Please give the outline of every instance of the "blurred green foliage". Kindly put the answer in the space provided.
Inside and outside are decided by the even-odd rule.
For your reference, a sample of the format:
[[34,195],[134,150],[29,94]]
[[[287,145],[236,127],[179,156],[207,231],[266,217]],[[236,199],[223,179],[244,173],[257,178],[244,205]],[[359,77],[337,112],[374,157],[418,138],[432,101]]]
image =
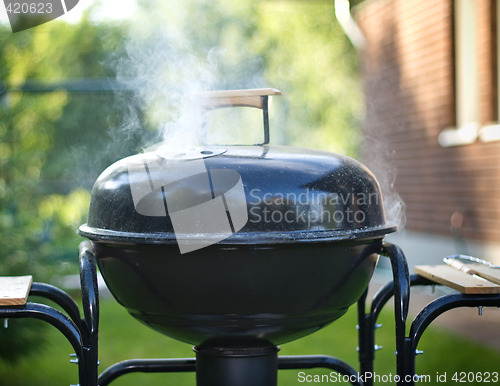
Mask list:
[[[62,90],[49,93],[29,93],[11,92],[2,96],[0,127],[0,231],[2,235],[0,242],[0,274],[34,274],[34,280],[49,280],[54,263],[74,259],[75,235],[76,226],[84,217],[89,197],[87,181],[77,181],[74,174],[77,162],[89,162],[84,159],[75,159],[73,150],[89,147],[97,136],[102,137],[105,132],[112,98],[107,98],[108,109],[105,103],[93,103],[94,98],[80,99]],[[76,25],[54,22],[41,27],[14,34],[4,27],[0,31],[0,80],[11,88],[22,84],[31,79],[41,79],[47,82],[76,78],[100,77],[108,75],[99,63],[113,47],[106,46],[106,34],[118,33],[109,28],[93,25],[86,21]]]
[[[62,90],[46,93],[2,92],[1,84],[14,88],[32,80],[50,83],[75,79],[113,78],[129,52],[132,29],[125,23],[93,22],[91,9],[78,24],[55,21],[15,34],[6,26],[0,24],[0,275],[16,275],[33,274],[35,281],[51,282],[54,276],[77,272],[77,246],[80,240],[75,231],[85,219],[93,182],[106,166],[123,157],[134,153],[157,139],[155,118],[132,92],[111,93],[107,92],[78,93]],[[219,88],[275,87],[283,90],[283,96],[276,99],[272,128],[273,143],[320,148],[355,155],[358,136],[358,120],[361,109],[360,87],[358,82],[356,53],[335,21],[332,2],[328,1],[211,1],[189,0],[174,10],[169,8],[169,2],[139,1],[143,10],[149,9],[150,27],[141,44],[154,39],[154,26],[167,20],[172,31],[180,30],[189,42],[190,54],[215,62],[217,70],[215,86]],[[16,327],[0,331],[0,355],[12,360],[32,346],[27,342],[34,337],[41,337],[26,323],[16,323]],[[15,350],[11,347],[21,336],[26,339]],[[162,47],[152,45],[156,51]],[[121,75],[134,75],[133,71]]]
[[360,125],[362,117],[362,102],[357,53],[336,21],[332,1],[293,1],[277,0],[259,3],[258,16],[259,33],[254,42],[257,50],[262,53],[266,64],[265,77],[269,84],[274,85],[283,92],[283,98],[276,98],[274,103],[280,104],[276,111],[281,114],[278,126],[285,128],[281,132],[281,141],[290,145],[334,151],[356,157],[360,136]]
[[[116,154],[107,151],[107,130],[110,125],[119,126],[119,118],[112,115],[116,104],[112,94],[78,95],[61,90],[49,93],[29,93],[11,92],[1,95],[0,122],[0,275],[33,275],[35,281],[51,282],[55,276],[78,272],[77,244],[80,240],[75,231],[85,219],[93,180],[106,164],[132,152],[125,140],[121,146],[124,151]],[[56,22],[14,34],[5,26],[0,26],[0,82],[14,89],[33,79],[50,83],[73,78],[99,78],[114,75],[102,65],[109,53],[118,49],[121,33],[118,27],[91,24],[87,19],[76,25]],[[26,320],[7,329],[0,329],[0,356],[12,361],[37,346],[29,343],[41,341],[40,325]],[[95,160],[100,151],[105,155]]]

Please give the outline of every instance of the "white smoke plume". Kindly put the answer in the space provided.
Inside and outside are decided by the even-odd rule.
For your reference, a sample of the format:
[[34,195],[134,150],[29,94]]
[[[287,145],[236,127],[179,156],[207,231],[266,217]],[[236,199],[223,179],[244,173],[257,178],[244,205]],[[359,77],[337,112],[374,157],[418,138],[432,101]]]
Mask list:
[[[172,148],[200,146],[206,141],[205,117],[199,98],[200,92],[225,87],[230,88],[261,87],[258,55],[252,53],[241,36],[245,29],[251,28],[251,21],[242,21],[241,9],[249,7],[242,2],[195,0],[179,1],[161,1],[153,0],[142,4],[134,18],[131,22],[126,44],[126,56],[117,61],[117,80],[127,87],[135,90],[135,102],[137,110],[131,109],[127,115],[130,130],[137,130],[138,119],[133,115],[140,111],[146,119],[149,126],[157,128],[160,133],[159,140],[164,141],[165,145]],[[227,37],[220,31],[232,31],[235,37],[240,37],[239,48],[240,58],[234,59],[235,53],[228,49]],[[249,71],[241,71],[245,67]]]

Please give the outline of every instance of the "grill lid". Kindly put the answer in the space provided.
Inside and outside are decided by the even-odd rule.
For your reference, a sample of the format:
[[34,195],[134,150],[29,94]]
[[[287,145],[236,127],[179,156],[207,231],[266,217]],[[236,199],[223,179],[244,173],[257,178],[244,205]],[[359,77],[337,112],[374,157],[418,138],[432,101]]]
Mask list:
[[119,161],[104,171],[96,182],[92,191],[88,222],[80,227],[80,235],[95,240],[124,243],[170,243],[245,244],[318,242],[379,237],[394,231],[396,227],[386,222],[380,188],[375,178],[364,165],[348,157],[326,152],[279,146],[258,145],[252,146],[205,147],[181,152],[158,150],[132,156]]
[[213,91],[201,95],[201,104],[207,109],[231,106],[244,106],[263,109],[264,141],[261,145],[247,146],[208,147],[185,150],[167,150],[160,145],[150,151],[123,159],[105,170],[94,185],[87,224],[80,227],[80,234],[92,240],[121,243],[177,243],[182,253],[214,244],[267,244],[316,242],[381,237],[397,229],[386,222],[380,189],[375,178],[366,167],[351,158],[331,153],[289,147],[269,146],[268,96],[281,94],[275,89]]

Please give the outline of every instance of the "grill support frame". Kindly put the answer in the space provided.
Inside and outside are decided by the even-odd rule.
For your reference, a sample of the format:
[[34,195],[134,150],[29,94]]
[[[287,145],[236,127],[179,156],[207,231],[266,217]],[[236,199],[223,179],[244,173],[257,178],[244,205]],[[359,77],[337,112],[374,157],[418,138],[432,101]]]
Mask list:
[[[410,286],[436,285],[435,283],[418,275],[409,275],[405,257],[401,249],[391,244],[384,243],[383,254],[390,258],[393,271],[393,280],[380,289],[374,297],[368,313],[366,311],[367,290],[357,303],[359,328],[359,372],[341,360],[327,355],[277,356],[277,350],[271,348],[264,362],[276,364],[276,370],[288,370],[326,368],[349,377],[351,384],[359,386],[373,386],[373,379],[366,375],[373,374],[373,364],[376,349],[374,343],[377,318],[381,310],[391,297],[395,297],[396,347],[397,374],[399,378],[398,385],[414,385],[416,348],[422,335],[435,318],[448,310],[461,307],[500,307],[500,295],[476,295],[454,294],[446,295],[433,301],[423,309],[414,320],[407,336],[406,329]],[[62,312],[44,304],[28,302],[25,306],[0,306],[0,318],[34,318],[45,321],[58,329],[68,340],[76,352],[80,385],[93,386],[106,386],[119,377],[133,372],[152,373],[196,372],[198,366],[196,358],[150,359],[135,359],[123,361],[110,366],[98,376],[98,350],[99,308],[95,258],[89,243],[82,243],[80,250],[80,264],[83,306],[83,317],[80,317],[78,306],[70,296],[56,287],[42,283],[34,283],[29,295],[35,295],[52,301],[62,308]],[[270,375],[268,385],[274,385],[274,375]],[[229,384],[236,385],[232,379]],[[205,385],[201,379],[200,386]]]

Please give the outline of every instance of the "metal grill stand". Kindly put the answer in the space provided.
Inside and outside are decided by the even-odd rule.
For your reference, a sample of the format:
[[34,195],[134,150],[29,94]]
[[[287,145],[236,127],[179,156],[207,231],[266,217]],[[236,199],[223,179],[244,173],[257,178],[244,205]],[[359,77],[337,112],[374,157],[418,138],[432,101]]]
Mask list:
[[[496,294],[472,294],[454,293],[437,298],[422,309],[412,322],[408,336],[397,335],[397,340],[404,350],[404,354],[398,369],[398,374],[402,380],[408,380],[400,384],[414,386],[417,377],[416,373],[415,360],[418,353],[417,347],[421,337],[429,325],[440,315],[449,310],[462,307],[500,307],[500,295]],[[366,331],[370,336],[373,340],[376,323],[376,320],[381,309],[392,296],[393,292],[393,284],[392,282],[381,288],[374,298],[372,305],[371,312],[366,317],[371,321]],[[417,275],[411,275],[410,280],[410,286],[423,286],[436,285],[436,283],[421,276]],[[364,383],[369,386],[373,383]],[[370,362],[373,363],[373,357]]]
[[78,364],[79,374],[79,385],[97,386],[98,346],[98,331],[99,307],[95,257],[89,248],[90,243],[82,243],[80,247],[80,274],[82,294],[84,317],[81,318],[78,306],[74,300],[63,291],[51,285],[40,283],[33,283],[31,288],[30,295],[44,298],[54,302],[63,309],[66,314],[52,307],[42,304],[29,302],[22,306],[0,307],[0,318],[12,319],[25,318],[32,318],[44,321],[57,328],[71,344],[77,356],[72,361]]
[[[368,314],[363,313],[366,297],[361,298],[358,304],[358,314],[360,326],[359,338],[361,347],[360,352],[361,374],[373,374],[373,362],[375,358],[375,331],[377,327],[377,319],[381,310],[390,299],[395,296],[396,321],[397,373],[399,380],[396,384],[414,386],[418,381],[415,364],[416,356],[420,353],[417,349],[420,339],[427,328],[438,316],[452,309],[464,307],[500,307],[500,294],[476,294],[454,293],[437,298],[425,306],[412,321],[408,335],[406,335],[405,323],[401,323],[404,312],[398,316],[399,303],[397,293],[402,298],[401,283],[406,282],[405,287],[418,286],[435,286],[435,282],[416,274],[411,275],[408,281],[403,277],[396,278],[395,270],[394,281],[388,283],[380,289],[374,297]],[[367,376],[364,386],[373,386],[373,378]],[[392,246],[392,252],[399,254],[398,247]],[[403,306],[401,310],[407,313],[407,308]],[[408,299],[404,299],[404,304],[408,305]]]
[[[352,385],[366,385],[363,375],[373,370],[374,348],[374,333],[372,329],[377,316],[372,313],[365,315],[366,291],[358,303],[359,331],[359,354],[361,369],[360,374],[346,363],[334,357],[323,355],[301,356],[277,356],[277,349],[272,347],[266,348],[236,350],[229,352],[222,352],[213,347],[201,349],[194,349],[197,353],[196,359],[156,359],[128,360],[113,365],[104,371],[99,377],[99,386],[106,386],[115,379],[125,374],[135,372],[184,372],[197,371],[197,386],[223,386],[227,385],[236,386],[258,385],[265,386],[275,386],[277,382],[276,378],[277,370],[290,369],[301,369],[324,368],[330,369],[348,377]],[[397,346],[398,353],[397,358],[398,375],[406,372],[405,327],[409,300],[410,278],[405,257],[400,247],[384,242],[382,254],[390,258],[394,280],[391,284],[390,297],[395,296],[395,311]]]
[[218,385],[247,386],[258,384],[262,386],[275,386],[277,382],[277,370],[325,368],[347,376],[353,385],[364,385],[362,375],[372,371],[374,355],[374,327],[379,310],[391,296],[395,297],[396,334],[397,338],[397,362],[398,374],[407,374],[411,371],[409,350],[411,346],[405,336],[405,325],[408,308],[410,281],[405,257],[399,248],[390,244],[384,244],[382,253],[390,258],[395,281],[388,284],[376,298],[369,314],[365,314],[366,291],[358,303],[359,331],[359,356],[361,368],[360,373],[343,361],[333,357],[324,355],[294,356],[278,356],[276,347],[226,350],[221,351],[215,347],[203,347],[196,349],[196,358],[151,359],[129,360],[112,365],[98,376],[98,330],[99,308],[95,258],[89,242],[83,242],[80,247],[80,269],[83,309],[84,315],[82,319],[77,304],[70,296],[61,290],[50,285],[37,283],[33,284],[30,294],[40,296],[53,301],[63,309],[67,315],[47,305],[32,303],[17,307],[0,307],[0,318],[35,318],[43,320],[59,329],[70,342],[75,350],[79,371],[79,384],[89,386],[105,386],[121,375],[134,372],[154,373],[183,372],[196,372],[198,386]]

